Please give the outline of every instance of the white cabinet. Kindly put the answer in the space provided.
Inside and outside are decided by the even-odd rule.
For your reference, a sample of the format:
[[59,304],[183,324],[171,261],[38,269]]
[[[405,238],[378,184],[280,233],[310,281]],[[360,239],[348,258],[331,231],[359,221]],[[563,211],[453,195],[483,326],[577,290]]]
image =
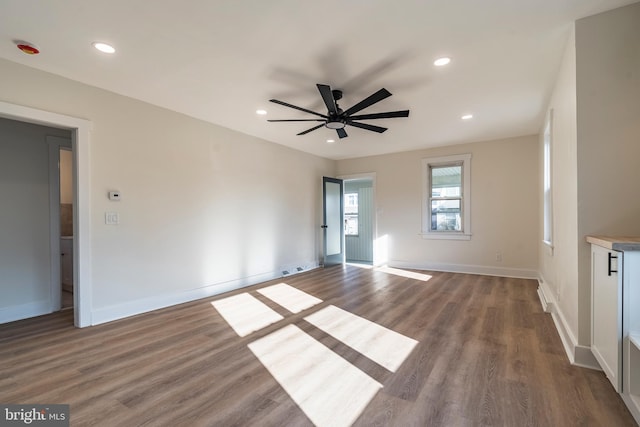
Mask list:
[[622,265],[623,253],[601,247],[596,245],[592,245],[591,252],[592,257],[591,261],[592,271],[591,278],[592,300],[591,333],[591,351],[617,392],[621,392],[622,386],[621,376],[622,360],[622,275],[618,273],[618,265]]
[[623,399],[636,421],[640,424],[640,237],[609,237],[589,236],[586,240],[592,244],[592,311],[591,346],[592,352],[616,390],[621,394]]

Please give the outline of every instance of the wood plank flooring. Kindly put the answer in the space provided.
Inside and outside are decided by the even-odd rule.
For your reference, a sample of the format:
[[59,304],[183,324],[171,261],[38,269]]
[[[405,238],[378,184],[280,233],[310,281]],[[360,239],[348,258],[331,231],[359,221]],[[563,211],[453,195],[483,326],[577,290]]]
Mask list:
[[[308,272],[221,295],[86,329],[74,329],[71,310],[0,326],[0,403],[65,403],[71,405],[71,426],[307,426],[313,423],[251,351],[247,345],[288,325],[294,325],[382,385],[353,425],[357,426],[630,426],[637,425],[602,373],[569,365],[550,315],[543,313],[536,293],[537,281],[450,273],[420,272],[432,276],[428,281],[352,266],[340,266]],[[419,342],[396,371],[391,372],[303,319],[331,304]],[[239,337],[210,302],[246,292],[285,318],[245,337]],[[294,315],[255,290],[283,282],[322,300],[320,304]],[[328,378],[324,381],[340,382],[342,378]]]

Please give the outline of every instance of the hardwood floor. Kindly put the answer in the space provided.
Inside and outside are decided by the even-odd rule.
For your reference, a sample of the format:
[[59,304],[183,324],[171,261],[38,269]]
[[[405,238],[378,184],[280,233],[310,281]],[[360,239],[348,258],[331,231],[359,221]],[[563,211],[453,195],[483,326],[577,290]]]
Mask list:
[[[432,277],[428,281],[352,266],[340,266],[308,272],[229,293],[90,328],[74,329],[72,310],[0,326],[0,403],[65,403],[71,405],[71,426],[312,426],[311,420],[294,400],[296,390],[286,392],[277,380],[249,347],[264,337],[275,337],[288,324],[300,329],[306,342],[322,344],[382,386],[356,420],[355,426],[632,426],[636,424],[603,373],[569,365],[550,315],[543,313],[536,294],[536,281],[449,273],[419,272]],[[394,373],[303,319],[332,305],[418,342]],[[240,338],[210,302],[244,293],[249,294],[285,318]],[[282,281],[319,299],[323,302],[294,315],[256,290]],[[303,385],[317,382],[320,387],[340,387],[347,378],[330,372],[318,382],[316,365],[304,371],[290,374],[303,377]],[[339,423],[341,414],[329,407],[325,408]],[[316,379],[304,377],[312,372]]]

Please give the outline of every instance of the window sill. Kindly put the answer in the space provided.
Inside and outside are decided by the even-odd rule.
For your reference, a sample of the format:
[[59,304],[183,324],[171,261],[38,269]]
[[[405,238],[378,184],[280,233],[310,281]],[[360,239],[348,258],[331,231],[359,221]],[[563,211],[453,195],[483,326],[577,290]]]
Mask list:
[[437,240],[467,240],[467,241],[471,239],[471,234],[458,233],[444,232],[424,232],[420,234],[423,239]]

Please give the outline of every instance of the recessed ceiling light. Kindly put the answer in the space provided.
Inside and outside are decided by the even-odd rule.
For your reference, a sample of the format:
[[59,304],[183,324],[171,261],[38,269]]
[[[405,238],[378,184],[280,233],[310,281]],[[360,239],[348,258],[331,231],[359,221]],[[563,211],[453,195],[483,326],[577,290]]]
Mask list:
[[327,139],[326,142],[329,143],[333,143],[336,141],[333,139]]
[[258,109],[257,111],[256,109],[256,114],[261,115],[266,115],[267,113],[267,111],[263,109]]
[[439,66],[443,66],[449,64],[451,60],[449,57],[442,57],[440,58],[439,58],[434,61],[434,65]]
[[93,47],[100,51],[104,53],[108,53],[110,54],[115,53],[115,48],[112,46],[108,44],[101,42],[96,42],[92,43]]
[[469,120],[473,118],[473,115],[471,114],[468,114],[461,116],[461,119],[464,120]]

